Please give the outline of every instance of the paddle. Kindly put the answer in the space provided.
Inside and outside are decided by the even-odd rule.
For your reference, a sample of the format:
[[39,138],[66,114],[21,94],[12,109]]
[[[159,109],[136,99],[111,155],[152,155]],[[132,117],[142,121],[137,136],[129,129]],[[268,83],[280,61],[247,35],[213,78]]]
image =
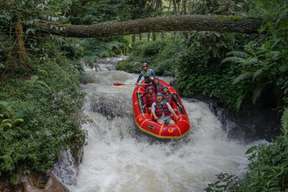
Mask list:
[[135,83],[133,84],[132,83],[130,84],[125,83],[116,81],[117,82],[113,82],[113,86],[121,86],[130,85],[135,85]]

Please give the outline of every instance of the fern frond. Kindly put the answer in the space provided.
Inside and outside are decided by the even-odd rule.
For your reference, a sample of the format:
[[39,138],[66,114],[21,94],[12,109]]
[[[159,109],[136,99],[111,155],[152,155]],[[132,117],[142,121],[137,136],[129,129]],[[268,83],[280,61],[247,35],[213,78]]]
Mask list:
[[245,97],[245,95],[242,95],[238,97],[236,103],[236,110],[239,111],[241,107]]
[[288,109],[287,107],[284,111],[281,119],[282,131],[285,136],[288,136]]
[[248,59],[244,59],[246,60],[243,62],[245,65],[254,65],[258,63],[259,62],[257,57],[252,57]]
[[42,81],[41,82],[40,80],[36,82],[41,86],[44,87],[50,91],[51,91],[51,89],[46,82]]
[[255,73],[254,71],[253,77],[253,81],[257,80],[263,73],[265,71],[261,68],[262,69],[258,69]]
[[245,59],[238,57],[228,57],[224,59],[223,59],[221,63],[229,63],[227,62],[236,63],[241,63],[239,64],[244,63],[245,63]]
[[240,82],[241,81],[249,79],[253,77],[253,73],[251,72],[247,72],[240,74],[238,77],[233,80],[233,84],[236,84]]
[[279,68],[279,71],[283,73],[287,72],[288,70],[288,65],[287,64],[283,64],[285,65],[281,65]]
[[227,53],[227,56],[231,56],[243,58],[247,58],[249,56],[246,52],[242,51],[231,51]]
[[260,85],[259,87],[255,87],[257,88],[253,91],[252,102],[254,105],[258,99],[261,95],[263,90],[265,87],[265,85]]

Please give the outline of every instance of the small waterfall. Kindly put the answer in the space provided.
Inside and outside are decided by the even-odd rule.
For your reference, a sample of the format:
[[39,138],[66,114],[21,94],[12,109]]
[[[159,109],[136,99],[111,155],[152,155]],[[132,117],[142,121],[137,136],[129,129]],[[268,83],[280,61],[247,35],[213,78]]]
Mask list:
[[[240,176],[245,173],[248,161],[244,153],[250,146],[228,138],[222,124],[217,117],[210,109],[208,104],[197,100],[184,100],[184,104],[189,114],[193,129],[186,137],[178,141],[162,142],[150,137],[139,131],[134,125],[132,113],[131,97],[133,86],[113,87],[112,83],[117,80],[128,83],[133,83],[138,76],[119,71],[101,71],[87,70],[87,74],[91,77],[92,81],[87,84],[81,86],[86,95],[83,113],[89,119],[82,124],[82,128],[87,131],[88,135],[87,139],[88,143],[84,148],[84,153],[83,160],[79,167],[79,172],[76,183],[74,174],[63,168],[56,168],[60,171],[55,174],[65,182],[72,192],[192,192],[202,192],[207,186],[207,184],[213,182],[219,172],[226,172]],[[66,160],[55,167],[65,167],[67,163],[70,168],[77,169]],[[69,159],[69,155],[62,158]],[[72,177],[67,177],[70,173]]]
[[74,159],[70,150],[66,150],[68,151],[62,151],[60,155],[59,160],[54,166],[54,168],[52,171],[53,174],[59,178],[62,183],[68,185],[72,185],[76,184],[78,169]]

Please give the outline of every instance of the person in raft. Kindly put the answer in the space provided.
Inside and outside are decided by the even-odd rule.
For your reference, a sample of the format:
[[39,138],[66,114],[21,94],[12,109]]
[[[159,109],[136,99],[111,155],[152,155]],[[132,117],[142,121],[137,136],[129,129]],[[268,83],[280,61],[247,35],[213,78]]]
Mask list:
[[170,104],[172,103],[172,95],[169,91],[168,87],[164,87],[162,88],[162,92],[164,99],[162,100],[164,100]]
[[161,93],[157,93],[156,101],[152,103],[151,111],[154,118],[158,123],[163,124],[175,124],[174,120],[171,119],[171,114],[173,114],[177,120],[179,118],[169,103],[164,101],[163,98],[163,94]]
[[154,81],[153,82],[156,94],[158,93],[162,93],[163,89],[163,85],[161,84],[160,83],[158,78],[154,78]]
[[154,80],[155,76],[155,73],[153,69],[148,68],[148,63],[144,63],[143,66],[143,68],[137,80],[136,84],[140,84],[139,83],[141,80],[143,76],[144,78],[144,80],[146,84],[152,84]]
[[144,94],[143,95],[143,99],[146,111],[147,109],[149,113],[151,111],[151,107],[153,103],[156,99],[156,94],[155,94],[153,86],[149,86],[146,90]]
[[163,87],[162,92],[164,100],[163,98],[163,100],[173,106],[173,102],[174,103],[177,105],[180,112],[183,112],[183,108],[181,104],[179,102],[176,95],[175,94],[171,94],[169,91],[169,88],[167,87]]

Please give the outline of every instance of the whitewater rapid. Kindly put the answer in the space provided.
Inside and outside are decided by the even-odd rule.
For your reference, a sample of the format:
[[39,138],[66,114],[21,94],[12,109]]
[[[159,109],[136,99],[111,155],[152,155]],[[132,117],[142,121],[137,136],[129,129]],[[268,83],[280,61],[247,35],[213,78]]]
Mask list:
[[86,120],[82,124],[82,128],[87,131],[87,144],[84,148],[84,156],[79,168],[79,172],[72,182],[66,182],[72,192],[199,192],[204,191],[208,184],[215,180],[215,175],[224,172],[239,175],[245,173],[247,165],[247,160],[245,153],[249,146],[238,141],[228,139],[221,123],[209,108],[209,105],[198,100],[184,99],[184,104],[189,114],[193,129],[186,137],[180,140],[169,142],[161,142],[154,139],[137,130],[134,124],[132,114],[132,107],[130,102],[133,86],[113,87],[112,83],[117,80],[128,84],[135,82],[137,76],[120,71],[115,71],[103,70],[99,72],[87,69],[86,74],[89,79],[90,83],[81,86],[86,95],[83,110],[83,114]]

